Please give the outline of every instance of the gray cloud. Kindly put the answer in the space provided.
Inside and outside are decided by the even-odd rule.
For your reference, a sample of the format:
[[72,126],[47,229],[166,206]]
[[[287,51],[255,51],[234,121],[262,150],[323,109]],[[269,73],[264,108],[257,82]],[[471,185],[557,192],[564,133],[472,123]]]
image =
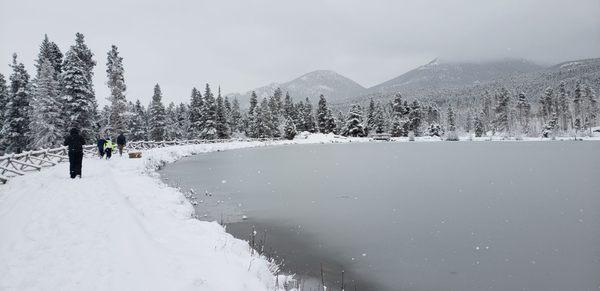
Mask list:
[[[12,52],[17,52],[30,71],[44,32],[65,51],[72,44],[75,32],[83,32],[98,61],[95,80],[97,96],[102,104],[109,91],[104,86],[106,54],[111,44],[117,44],[124,58],[129,98],[149,102],[154,82],[161,83],[166,101],[187,101],[192,86],[202,87],[205,82],[221,86],[225,92],[245,91],[272,82],[283,82],[315,69],[332,69],[368,87],[394,77],[435,57],[453,60],[477,60],[506,57],[521,57],[548,64],[577,58],[600,57],[600,0],[521,0],[483,1],[479,0],[435,1],[315,1],[156,1],[86,1],[77,0],[35,1],[22,0],[0,2],[0,61],[9,62]],[[0,72],[9,73],[8,66],[0,66]]]

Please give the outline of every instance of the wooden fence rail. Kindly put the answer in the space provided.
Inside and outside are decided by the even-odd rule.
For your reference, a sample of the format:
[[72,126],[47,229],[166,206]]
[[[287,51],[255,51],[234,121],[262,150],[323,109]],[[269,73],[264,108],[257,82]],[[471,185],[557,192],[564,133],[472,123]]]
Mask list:
[[[8,154],[0,156],[0,184],[6,184],[10,178],[18,176],[24,175],[28,172],[39,171],[44,167],[49,167],[68,160],[68,152],[67,147],[58,147],[58,148],[29,151],[17,154]],[[215,143],[221,143],[233,141],[270,141],[275,139],[269,138],[251,138],[246,139],[238,139],[190,140],[158,141],[136,141],[128,143],[126,147],[127,151],[141,151],[149,149],[166,147],[170,146]],[[86,145],[84,148],[84,156],[89,157],[97,156],[98,152],[96,145]]]

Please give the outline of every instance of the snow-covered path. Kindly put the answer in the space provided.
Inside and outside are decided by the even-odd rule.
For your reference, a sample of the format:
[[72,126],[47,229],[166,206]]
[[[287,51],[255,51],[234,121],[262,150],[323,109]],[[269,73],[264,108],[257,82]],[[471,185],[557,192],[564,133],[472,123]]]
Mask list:
[[68,164],[65,163],[14,179],[0,188],[0,290],[265,290],[274,289],[275,283],[270,264],[264,259],[250,255],[248,244],[229,235],[216,223],[203,222],[190,218],[193,210],[181,193],[160,183],[158,179],[144,173],[156,163],[174,160],[186,153],[252,146],[252,143],[186,146],[147,151],[144,159],[130,159],[115,157],[111,160],[84,159],[83,179],[68,179]]

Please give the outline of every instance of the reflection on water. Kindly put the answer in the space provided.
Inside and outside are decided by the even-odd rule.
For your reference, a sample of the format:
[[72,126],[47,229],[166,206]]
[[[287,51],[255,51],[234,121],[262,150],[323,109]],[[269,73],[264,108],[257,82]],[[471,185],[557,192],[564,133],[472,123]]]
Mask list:
[[320,281],[320,264],[324,265],[326,282],[338,290],[341,284],[341,269],[345,270],[346,289],[372,290],[596,290],[600,285],[600,178],[600,142],[460,142],[456,143],[392,143],[301,145],[239,150],[197,155],[168,166],[161,172],[170,184],[193,190],[197,213],[202,219],[222,221],[229,224],[228,231],[237,237],[247,239],[253,225],[259,233],[266,231],[266,251],[284,261],[285,267],[299,274],[311,276]]

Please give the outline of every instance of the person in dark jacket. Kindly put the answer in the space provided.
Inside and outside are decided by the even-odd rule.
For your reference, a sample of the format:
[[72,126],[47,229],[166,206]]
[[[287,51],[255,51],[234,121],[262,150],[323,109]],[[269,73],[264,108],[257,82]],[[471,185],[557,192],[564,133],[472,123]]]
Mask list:
[[99,153],[99,157],[102,158],[104,157],[104,147],[105,139],[98,136],[97,141],[97,145]]
[[85,144],[85,140],[80,134],[78,128],[72,128],[69,135],[65,138],[64,145],[68,147],[68,152],[70,167],[70,176],[73,180],[78,175],[81,179],[82,171],[83,145]]
[[117,138],[117,146],[119,151],[119,155],[122,156],[123,150],[126,144],[126,138],[123,133],[124,132],[120,132],[120,133]]

